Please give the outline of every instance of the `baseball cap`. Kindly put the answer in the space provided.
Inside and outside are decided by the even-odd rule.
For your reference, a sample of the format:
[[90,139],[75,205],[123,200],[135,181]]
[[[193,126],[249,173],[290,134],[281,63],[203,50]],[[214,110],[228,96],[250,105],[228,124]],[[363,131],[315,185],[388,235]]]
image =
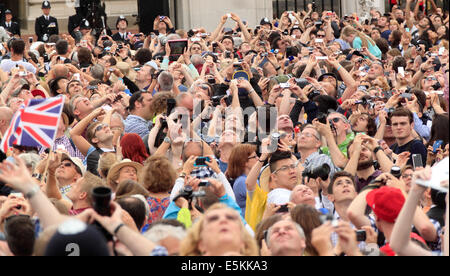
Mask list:
[[[50,240],[45,251],[45,256],[68,256],[70,253],[78,256],[110,256],[105,237],[92,225],[88,225],[81,221],[76,219],[69,219],[59,225],[57,231]],[[68,245],[72,245],[71,250],[68,251]]]
[[270,20],[266,17],[264,18],[260,21],[260,25],[271,25],[271,24]]
[[83,163],[80,159],[76,157],[72,157],[66,154],[67,153],[62,153],[61,162],[67,160],[71,161],[79,170],[76,171],[82,172],[81,173],[82,177],[86,172],[86,168],[83,164]]
[[363,58],[364,58],[364,55],[362,54],[358,51],[353,51],[353,52],[348,55],[347,55],[346,59],[349,60],[351,60],[353,56],[354,55],[359,56]]
[[159,70],[158,66],[155,61],[150,61],[148,62],[144,65],[149,66],[156,70],[156,71]]
[[243,79],[248,81],[249,80],[249,76],[247,72],[240,70],[238,71],[237,71],[233,74],[233,78],[231,79]]
[[367,194],[366,199],[367,203],[373,211],[379,220],[383,220],[390,223],[395,223],[396,220],[402,208],[405,201],[405,198],[401,190],[393,187],[384,186],[380,188],[373,190]]
[[42,4],[42,9],[47,9],[51,8],[50,2],[48,1],[44,1]]

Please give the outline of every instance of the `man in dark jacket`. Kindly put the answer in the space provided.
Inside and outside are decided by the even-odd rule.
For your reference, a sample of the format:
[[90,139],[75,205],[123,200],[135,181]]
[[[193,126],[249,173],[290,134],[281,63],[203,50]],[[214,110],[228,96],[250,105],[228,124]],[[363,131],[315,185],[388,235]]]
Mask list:
[[57,34],[58,35],[59,34],[58,23],[57,19],[54,17],[50,16],[50,14],[51,6],[49,1],[44,1],[42,5],[43,16],[36,18],[35,27],[35,32],[38,38],[37,40],[40,41],[47,42],[51,35]]

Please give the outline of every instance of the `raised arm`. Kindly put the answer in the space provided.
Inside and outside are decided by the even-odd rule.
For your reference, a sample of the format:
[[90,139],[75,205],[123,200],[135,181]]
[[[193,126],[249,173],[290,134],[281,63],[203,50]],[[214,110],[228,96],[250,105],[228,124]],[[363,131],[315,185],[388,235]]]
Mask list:
[[211,35],[211,41],[215,41],[219,35],[222,30],[224,25],[226,22],[228,18],[228,15],[225,15],[221,17],[221,20],[219,24],[215,30]]
[[[431,168],[425,168],[427,169],[414,173],[415,175],[412,186],[405,203],[395,223],[391,237],[390,244],[391,248],[400,256],[431,256],[431,252],[413,243],[410,238],[411,227],[417,206],[419,203],[426,188],[415,183],[415,179],[419,178],[429,180],[431,176]],[[445,247],[447,247],[446,243]]]
[[93,120],[99,116],[104,115],[105,111],[101,108],[97,108],[91,113],[77,124],[75,126],[70,132],[70,134],[71,138],[75,145],[80,151],[84,156],[86,156],[90,147],[92,146],[82,135],[85,130]]

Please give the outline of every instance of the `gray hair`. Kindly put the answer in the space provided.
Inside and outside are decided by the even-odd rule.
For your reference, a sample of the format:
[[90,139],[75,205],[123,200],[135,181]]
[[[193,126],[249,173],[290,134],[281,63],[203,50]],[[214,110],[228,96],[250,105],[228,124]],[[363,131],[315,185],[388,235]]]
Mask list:
[[194,66],[201,65],[199,64],[204,64],[205,61],[201,55],[195,54],[191,56],[191,61]]
[[162,240],[167,238],[168,237],[173,237],[181,241],[187,236],[186,230],[179,226],[177,227],[170,225],[161,224],[153,227],[146,232],[144,234],[144,238],[145,237],[149,240],[155,243],[159,243]]
[[23,153],[18,156],[18,157],[22,159],[25,162],[26,166],[31,168],[31,171],[34,171],[36,166],[40,161],[40,157],[38,154],[34,153]]
[[[339,116],[346,124],[350,125],[350,123],[346,116],[341,113],[337,112],[330,112],[327,117],[327,118],[331,115],[335,114],[339,115]],[[350,128],[348,129],[347,130],[347,134],[350,134],[352,131],[352,129]]]
[[172,74],[166,71],[162,71],[158,78],[158,82],[160,87],[160,91],[171,91],[173,87],[174,80]]
[[[287,220],[293,223],[300,237],[304,239],[305,237],[304,231],[300,225],[296,222],[291,220]],[[275,224],[279,222],[280,221],[278,221],[270,227],[269,228],[267,231],[267,236],[266,243],[268,247],[270,247],[269,243],[270,237],[272,233],[272,229]]]
[[91,76],[95,79],[99,80],[103,80],[104,72],[104,67],[102,65],[98,64],[97,64],[93,66],[92,66],[90,70]]

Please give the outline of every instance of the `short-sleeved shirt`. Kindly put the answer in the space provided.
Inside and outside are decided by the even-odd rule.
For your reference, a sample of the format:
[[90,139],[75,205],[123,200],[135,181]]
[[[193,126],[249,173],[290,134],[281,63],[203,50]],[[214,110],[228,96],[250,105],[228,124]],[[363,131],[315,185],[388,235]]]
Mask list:
[[17,61],[13,61],[10,59],[4,59],[0,64],[0,69],[8,73],[10,73],[12,69],[16,67],[16,65],[22,66],[28,71],[34,73],[32,74],[36,74],[36,68],[30,63],[22,61],[23,60]]
[[257,225],[262,219],[266,206],[267,199],[268,193],[263,190],[257,184],[253,192],[251,197],[249,192],[247,192],[246,210],[245,215],[245,219],[252,229],[255,230]]
[[[350,142],[355,138],[355,134],[353,132],[349,134],[348,134],[345,141],[342,143],[338,145],[338,147],[343,154],[347,157],[347,147]],[[322,147],[321,149],[322,153],[327,155],[330,156],[329,148],[327,147]]]

